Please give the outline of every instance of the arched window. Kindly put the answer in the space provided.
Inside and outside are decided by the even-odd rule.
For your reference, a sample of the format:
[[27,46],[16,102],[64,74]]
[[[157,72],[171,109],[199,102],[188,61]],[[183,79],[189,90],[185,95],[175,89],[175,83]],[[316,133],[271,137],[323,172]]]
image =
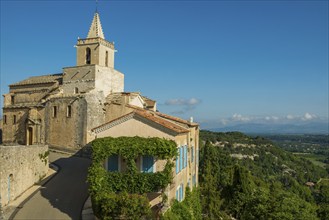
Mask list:
[[76,87],[75,86],[74,93],[77,94],[79,93],[79,89]]
[[105,66],[108,67],[108,51],[106,51],[105,58]]
[[86,49],[86,64],[90,64],[91,62],[91,50],[88,46]]

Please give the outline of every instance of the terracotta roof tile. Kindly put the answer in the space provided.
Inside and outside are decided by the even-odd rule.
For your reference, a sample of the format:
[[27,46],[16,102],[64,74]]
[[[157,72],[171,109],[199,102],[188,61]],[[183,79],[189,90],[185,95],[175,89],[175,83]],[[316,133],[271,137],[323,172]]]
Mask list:
[[[178,123],[184,124],[192,127],[195,127],[199,126],[198,123],[192,122],[190,122],[186,120],[176,117],[172,116],[159,112],[154,112],[156,115],[162,118],[164,118],[173,122],[173,123],[177,122]],[[135,106],[127,104],[126,105],[127,107],[138,110],[142,110],[146,111],[145,109]]]
[[191,126],[198,126],[198,124],[193,122],[190,122],[186,120],[184,120],[180,118],[168,115],[160,112],[156,112],[157,115],[164,118],[178,122],[184,124]]
[[129,118],[137,116],[137,117],[141,117],[148,120],[160,125],[164,127],[177,133],[186,133],[189,131],[188,130],[176,124],[157,116],[153,113],[155,112],[148,112],[145,110],[135,110],[132,112],[127,114],[110,121],[92,129],[92,131],[94,131],[103,127],[110,126],[112,123],[114,127],[115,122],[121,120],[125,118],[129,119]]
[[187,133],[188,131],[188,130],[176,124],[164,119],[160,117],[156,116],[155,112],[151,112],[143,111],[136,110],[135,112],[139,115],[152,121],[161,125],[178,133]]

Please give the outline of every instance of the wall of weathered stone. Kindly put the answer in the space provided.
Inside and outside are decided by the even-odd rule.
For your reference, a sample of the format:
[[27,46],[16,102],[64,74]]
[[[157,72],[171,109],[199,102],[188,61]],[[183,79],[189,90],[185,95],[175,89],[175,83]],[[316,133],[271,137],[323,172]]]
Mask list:
[[28,85],[10,86],[10,93],[5,95],[7,96],[11,96],[15,97],[12,104],[11,99],[9,103],[7,102],[5,106],[13,104],[15,105],[19,104],[34,103],[38,102],[49,93],[49,91],[59,86],[59,82],[52,82],[50,83],[46,83],[38,84]]
[[25,191],[35,183],[39,182],[39,180],[45,176],[48,171],[49,164],[48,163],[48,157],[44,158],[47,160],[42,159],[39,155],[44,155],[48,150],[48,145],[31,145],[29,146],[0,146],[0,187],[1,203],[2,207],[6,206],[8,202],[13,200]]
[[[4,117],[6,117],[6,121],[3,122],[3,143],[6,144],[26,144],[26,129],[25,122],[27,118],[28,114],[28,108],[5,108],[4,107],[3,112]],[[14,121],[14,116],[16,119],[16,121]]]
[[66,94],[72,94],[76,93],[75,88],[79,89],[77,93],[85,93],[95,88],[95,69],[96,69],[95,65],[84,65],[86,66],[72,67],[67,67],[63,68],[63,83],[61,87],[63,89],[63,93]]
[[[91,52],[90,57],[90,64],[95,64],[103,66],[106,66],[114,68],[114,60],[115,52],[114,45],[111,43],[103,39],[99,38],[92,38],[90,39],[82,39],[78,40],[77,47],[77,66],[81,66],[86,65],[86,51],[87,47],[89,47]],[[108,53],[108,59],[107,66],[105,61],[106,55],[106,50]]]
[[92,129],[104,123],[105,123],[105,112],[103,102],[104,104],[105,98],[103,92],[94,90],[94,91],[85,95],[86,105],[87,109],[86,114],[87,119],[86,128],[83,130],[86,131],[86,137],[84,145],[88,143],[94,139],[91,130]]
[[115,68],[104,67],[97,65],[96,64],[95,81],[95,88],[99,91],[103,91],[104,95],[105,96],[106,96],[113,92],[123,92],[124,90],[124,74],[114,69]]
[[[108,122],[115,119],[119,117],[127,114],[134,111],[134,109],[126,107],[125,103],[121,104],[112,103],[105,105],[105,122]],[[119,97],[122,98],[124,97]]]
[[[85,99],[83,95],[77,96],[71,95],[73,96],[68,96],[56,97],[49,100],[46,105],[45,112],[45,127],[46,143],[50,146],[61,148],[66,148],[72,150],[77,150],[81,148],[85,143],[86,123],[86,117],[87,105]],[[71,115],[68,115],[68,109],[69,105],[71,108]],[[56,117],[54,117],[54,107],[56,107]]]

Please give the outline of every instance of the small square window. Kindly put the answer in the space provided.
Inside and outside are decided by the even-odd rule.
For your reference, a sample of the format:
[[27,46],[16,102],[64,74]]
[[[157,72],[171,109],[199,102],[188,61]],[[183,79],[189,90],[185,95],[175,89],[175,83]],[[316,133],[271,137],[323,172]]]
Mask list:
[[115,155],[110,155],[112,156],[108,157],[107,162],[107,170],[111,172],[119,171],[119,157],[116,153]]

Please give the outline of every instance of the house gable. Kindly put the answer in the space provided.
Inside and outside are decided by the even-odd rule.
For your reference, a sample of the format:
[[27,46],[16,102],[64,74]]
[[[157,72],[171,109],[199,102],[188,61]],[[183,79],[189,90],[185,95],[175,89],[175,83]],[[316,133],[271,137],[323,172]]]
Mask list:
[[158,137],[165,138],[173,140],[178,133],[174,132],[167,128],[162,127],[161,125],[157,124],[137,115],[131,113],[123,117],[118,119],[109,124],[104,129],[96,128],[94,131],[97,138],[107,137],[109,136],[114,137],[127,136],[134,137],[132,136],[149,137]]
[[117,118],[104,124],[92,129],[92,131],[95,135],[95,138],[110,136],[114,137],[125,136],[130,136],[153,137],[166,137],[172,139],[176,136],[190,132],[183,127],[157,116],[153,113],[146,111],[136,110],[132,112]]

